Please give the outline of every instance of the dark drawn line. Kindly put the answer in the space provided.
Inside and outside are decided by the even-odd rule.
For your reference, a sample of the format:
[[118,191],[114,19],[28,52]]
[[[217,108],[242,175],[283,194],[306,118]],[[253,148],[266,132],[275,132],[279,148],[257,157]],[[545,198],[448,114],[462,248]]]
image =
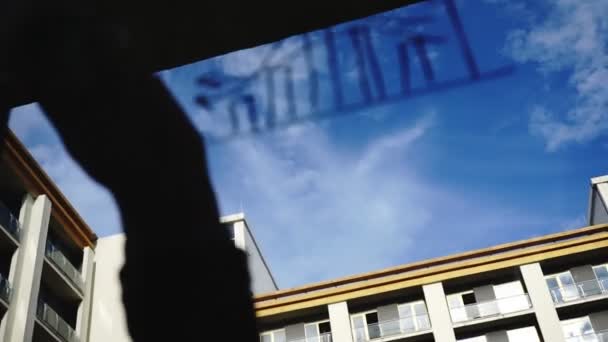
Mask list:
[[448,16],[453,27],[456,33],[460,47],[468,69],[470,77],[473,79],[478,79],[480,75],[479,69],[474,58],[472,50],[465,32],[457,9],[455,5],[453,0],[444,0],[444,2]]
[[[514,67],[510,65],[481,73],[477,79],[473,80],[469,77],[437,82],[428,87],[411,89],[408,95],[400,94],[395,96],[387,97],[384,101],[374,103],[375,107],[394,103],[421,96],[425,96],[439,92],[451,90],[474,83],[488,81],[507,76],[513,73]],[[331,109],[307,115],[302,115],[293,120],[277,123],[272,129],[283,128],[310,121],[318,121],[355,114],[364,109],[371,107],[363,103],[358,104],[352,104],[343,106],[339,112]],[[218,143],[227,142],[234,139],[242,138],[260,133],[259,131],[246,131],[228,135],[220,136],[208,135],[209,143]],[[210,134],[204,132],[202,134]]]

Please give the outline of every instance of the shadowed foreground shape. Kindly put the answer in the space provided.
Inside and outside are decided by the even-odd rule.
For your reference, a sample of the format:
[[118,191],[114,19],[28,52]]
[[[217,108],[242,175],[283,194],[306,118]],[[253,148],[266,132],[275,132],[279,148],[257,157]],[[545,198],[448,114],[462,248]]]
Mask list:
[[219,222],[218,210],[207,172],[203,141],[167,90],[152,72],[239,49],[262,44],[292,35],[373,14],[413,2],[409,0],[351,1],[347,7],[328,7],[327,2],[313,1],[280,4],[237,1],[120,2],[116,0],[85,4],[67,1],[49,3],[35,0],[3,4],[0,10],[0,43],[3,53],[0,59],[0,113],[4,129],[8,119],[8,110],[15,105],[37,100],[60,134],[68,150],[88,174],[111,191],[119,206],[127,238],[125,266],[121,274],[129,331],[135,341],[182,341],[205,340],[228,341],[256,341],[257,337],[245,258],[242,252],[236,250]]

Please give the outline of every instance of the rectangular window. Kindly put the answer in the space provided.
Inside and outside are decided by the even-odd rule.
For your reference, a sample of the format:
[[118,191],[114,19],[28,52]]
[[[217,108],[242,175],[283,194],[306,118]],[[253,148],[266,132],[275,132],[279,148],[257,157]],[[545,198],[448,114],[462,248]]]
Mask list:
[[286,342],[286,336],[284,328],[279,330],[267,332],[260,334],[260,342]]
[[329,321],[323,321],[319,322],[311,323],[305,325],[305,332],[306,342],[331,342],[331,329]]
[[[562,328],[566,339],[569,339],[583,336],[592,337],[594,336],[588,336],[594,334],[594,331],[590,321],[589,317],[585,316],[577,318],[562,321]],[[580,341],[587,341],[587,339],[583,339]],[[595,339],[590,339],[590,341],[595,341]]]
[[430,329],[430,323],[427,312],[426,306],[424,301],[416,301],[418,302],[413,302],[399,305],[398,308],[400,320],[400,327],[402,333],[410,333],[418,331]]
[[553,298],[556,303],[560,303],[580,298],[578,288],[569,270],[561,273],[548,276],[545,278]]
[[227,229],[228,233],[230,239],[233,240],[235,239],[235,235],[234,224],[230,223],[226,224],[224,224],[225,228]]

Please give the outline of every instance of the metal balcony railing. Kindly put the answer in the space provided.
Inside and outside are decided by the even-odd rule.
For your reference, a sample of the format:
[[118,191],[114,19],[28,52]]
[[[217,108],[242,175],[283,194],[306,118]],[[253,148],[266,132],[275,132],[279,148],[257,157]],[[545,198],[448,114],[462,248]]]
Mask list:
[[418,315],[399,318],[399,319],[370,324],[364,327],[353,329],[353,331],[355,342],[363,342],[390,336],[405,335],[411,334],[422,331],[430,330],[431,326],[429,318],[427,314]]
[[56,266],[76,285],[78,289],[82,289],[83,285],[80,273],[77,269],[65,256],[61,251],[54,246],[51,242],[47,242],[45,254],[52,263]]
[[608,294],[608,278],[599,278],[601,279],[590,280],[577,283],[570,285],[552,288],[550,290],[554,303],[558,304],[580,299],[604,294]]
[[501,298],[489,301],[465,305],[460,307],[456,307],[450,308],[451,317],[454,323],[467,321],[494,316],[507,314],[525,310],[531,308],[531,303],[527,293],[513,296]]
[[56,333],[62,339],[67,342],[80,342],[76,335],[74,329],[49,306],[41,301],[38,306],[37,315],[40,320],[50,329]]
[[578,336],[566,337],[566,342],[608,342],[608,331],[604,331],[600,332],[580,335]]
[[4,276],[0,274],[0,298],[4,299],[7,303],[11,300],[10,299],[12,291],[9,281]]
[[21,228],[20,224],[18,220],[10,211],[5,205],[0,202],[0,225],[10,233],[13,237],[19,241]]

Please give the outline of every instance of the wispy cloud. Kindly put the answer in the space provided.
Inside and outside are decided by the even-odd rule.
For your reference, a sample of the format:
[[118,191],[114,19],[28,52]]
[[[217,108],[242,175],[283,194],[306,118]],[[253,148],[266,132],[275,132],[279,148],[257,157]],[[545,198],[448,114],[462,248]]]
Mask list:
[[438,127],[436,116],[428,112],[411,125],[397,128],[390,133],[368,141],[360,147],[344,147],[326,129],[314,125],[296,126],[267,138],[236,141],[216,152],[211,160],[214,181],[224,214],[243,208],[282,287],[292,286],[354,273],[369,271],[418,259],[479,247],[481,241],[488,245],[509,240],[516,236],[527,236],[550,223],[542,217],[503,204],[499,199],[477,198],[475,193],[463,193],[440,186],[420,173],[414,161],[421,158],[419,150],[430,144],[429,133]]
[[546,2],[548,10],[542,19],[532,21],[529,27],[511,32],[508,39],[508,51],[517,61],[535,63],[541,72],[549,78],[567,72],[574,99],[574,106],[563,110],[551,110],[549,104],[540,102],[532,111],[530,122],[530,132],[545,139],[548,151],[554,151],[570,143],[585,143],[605,134],[608,130],[608,71],[608,24],[605,19],[605,15],[608,11],[608,1],[599,1],[554,0]]

